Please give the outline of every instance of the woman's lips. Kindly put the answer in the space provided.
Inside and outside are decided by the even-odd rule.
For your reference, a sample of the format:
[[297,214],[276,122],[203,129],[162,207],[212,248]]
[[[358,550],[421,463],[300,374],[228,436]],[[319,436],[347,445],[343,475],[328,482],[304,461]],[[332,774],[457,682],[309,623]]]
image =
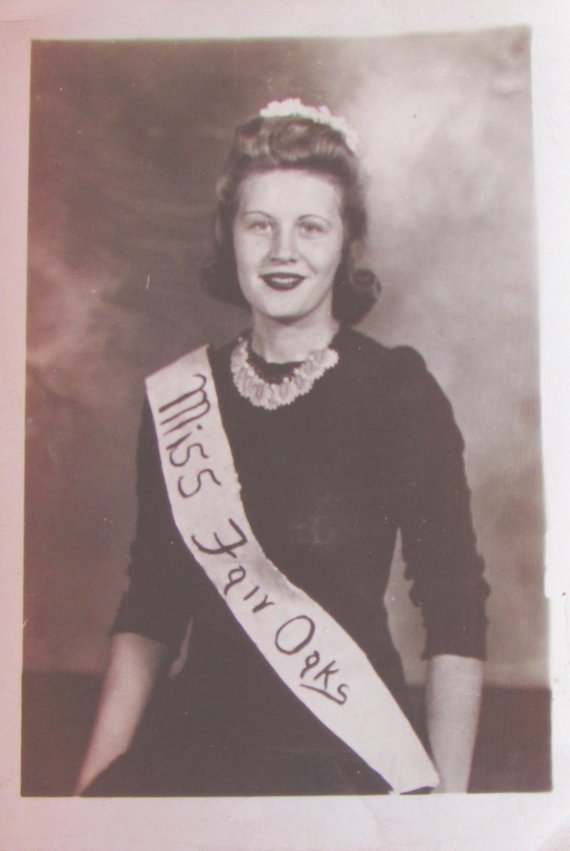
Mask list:
[[305,276],[291,273],[270,273],[268,274],[261,275],[262,280],[270,287],[276,290],[285,291],[293,289],[299,285],[304,280]]

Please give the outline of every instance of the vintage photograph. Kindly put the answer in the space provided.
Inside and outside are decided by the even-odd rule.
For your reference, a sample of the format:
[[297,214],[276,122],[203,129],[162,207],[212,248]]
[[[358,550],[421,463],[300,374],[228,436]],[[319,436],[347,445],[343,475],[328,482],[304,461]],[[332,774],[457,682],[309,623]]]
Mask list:
[[133,41],[35,40],[31,50],[27,343],[24,628],[21,794],[26,797],[239,797],[534,792],[551,790],[548,622],[544,588],[544,518],[539,379],[538,299],[529,28],[522,26],[380,37]]

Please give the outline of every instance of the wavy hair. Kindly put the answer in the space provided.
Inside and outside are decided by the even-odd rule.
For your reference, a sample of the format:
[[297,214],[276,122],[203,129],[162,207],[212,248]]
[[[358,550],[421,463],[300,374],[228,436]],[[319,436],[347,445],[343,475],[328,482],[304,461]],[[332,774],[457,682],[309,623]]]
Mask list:
[[342,133],[327,124],[315,122],[309,118],[294,115],[273,117],[256,116],[238,127],[225,167],[216,185],[217,205],[214,226],[213,256],[202,266],[201,279],[210,295],[223,302],[242,307],[250,307],[242,294],[237,275],[232,229],[239,202],[239,188],[244,179],[253,172],[287,169],[304,170],[323,175],[334,181],[341,193],[341,212],[345,233],[345,242],[341,260],[334,280],[332,308],[334,317],[343,324],[354,324],[360,321],[374,304],[380,292],[380,285],[372,270],[356,268],[356,252],[366,237],[368,220],[364,197],[364,187],[358,159],[347,146]]

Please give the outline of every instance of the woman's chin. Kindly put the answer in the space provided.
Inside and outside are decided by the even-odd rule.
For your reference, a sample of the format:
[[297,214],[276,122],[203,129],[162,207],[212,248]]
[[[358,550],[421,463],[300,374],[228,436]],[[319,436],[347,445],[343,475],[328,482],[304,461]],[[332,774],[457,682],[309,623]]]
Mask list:
[[263,322],[268,322],[283,325],[292,325],[297,324],[309,327],[331,321],[332,317],[332,305],[326,305],[321,304],[317,306],[275,304],[251,307],[254,320],[258,319]]
[[[293,326],[297,325],[301,327],[308,328],[322,324],[323,317],[310,314],[300,313],[265,313],[261,321],[275,325],[288,326]],[[254,320],[256,318],[254,312]]]

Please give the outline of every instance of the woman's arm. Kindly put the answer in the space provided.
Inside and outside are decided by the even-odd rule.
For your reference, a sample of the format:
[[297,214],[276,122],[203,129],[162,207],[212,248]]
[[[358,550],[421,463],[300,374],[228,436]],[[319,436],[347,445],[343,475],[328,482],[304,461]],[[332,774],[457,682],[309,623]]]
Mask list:
[[114,760],[129,748],[158,678],[164,667],[168,654],[166,646],[144,636],[131,633],[120,633],[113,636],[109,662],[103,685],[97,716],[88,750],[75,789],[75,794],[80,794]]
[[435,761],[442,779],[437,791],[466,791],[478,722],[487,619],[484,607],[490,589],[483,576],[484,564],[477,550],[463,457],[464,443],[448,400],[418,354],[405,348],[400,351],[402,388],[396,422],[396,448],[400,457],[398,485],[400,494],[402,546],[407,578],[412,580],[411,597],[413,603],[421,607],[426,633],[425,658],[430,659],[427,690],[428,732]]
[[479,659],[450,655],[436,655],[429,662],[427,684],[427,718],[428,734],[435,763],[440,776],[440,783],[435,792],[467,792],[478,722],[482,687],[482,663]]

